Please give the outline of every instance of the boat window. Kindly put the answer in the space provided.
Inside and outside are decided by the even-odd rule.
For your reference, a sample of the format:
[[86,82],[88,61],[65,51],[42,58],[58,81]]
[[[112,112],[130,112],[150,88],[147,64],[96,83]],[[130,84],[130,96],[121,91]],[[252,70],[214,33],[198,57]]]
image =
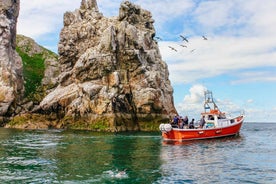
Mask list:
[[214,120],[214,116],[210,115],[208,116],[208,120]]

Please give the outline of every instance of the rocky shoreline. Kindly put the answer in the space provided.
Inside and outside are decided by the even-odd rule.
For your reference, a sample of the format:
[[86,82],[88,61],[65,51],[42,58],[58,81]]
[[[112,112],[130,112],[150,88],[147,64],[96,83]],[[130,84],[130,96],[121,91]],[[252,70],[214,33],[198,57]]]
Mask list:
[[[81,129],[99,131],[139,131],[156,130],[160,123],[167,122],[171,116],[177,113],[173,101],[173,89],[169,80],[169,74],[167,65],[162,59],[155,36],[154,21],[150,12],[128,1],[122,1],[118,17],[106,18],[99,11],[96,0],[82,0],[79,10],[64,13],[64,26],[60,34],[60,40],[58,46],[58,56],[51,52],[47,52],[41,47],[34,44],[32,40],[22,36],[18,37],[17,44],[17,50],[23,60],[23,71],[17,75],[17,82],[10,86],[16,96],[11,98],[7,108],[2,104],[8,100],[0,98],[0,110],[3,124],[8,128],[38,129],[53,128]],[[27,65],[34,56],[41,56],[44,62],[44,74],[41,79],[36,81],[40,85],[31,86],[33,80],[40,77],[34,77],[35,72],[26,70]],[[19,12],[19,0],[16,4],[9,0],[4,0],[8,5],[1,9],[1,16],[5,10],[16,6]],[[15,40],[16,31],[10,31],[10,37]],[[3,61],[11,62],[15,59],[11,56]],[[13,16],[11,21],[16,22],[17,16]],[[5,54],[6,50],[0,49],[1,54]],[[3,75],[1,75],[0,82],[4,81]],[[11,48],[15,51],[15,47],[11,44]],[[3,71],[5,66],[0,66]],[[24,78],[24,82],[18,82]],[[2,91],[4,85],[0,85]]]

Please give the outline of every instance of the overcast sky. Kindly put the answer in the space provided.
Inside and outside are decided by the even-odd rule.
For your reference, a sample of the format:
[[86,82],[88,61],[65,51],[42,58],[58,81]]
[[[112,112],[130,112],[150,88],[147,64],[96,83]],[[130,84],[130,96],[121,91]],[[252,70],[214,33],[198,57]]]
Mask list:
[[[179,113],[198,120],[199,114],[203,109],[203,91],[207,89],[211,90],[221,110],[234,114],[244,109],[247,122],[276,122],[276,12],[276,0],[174,0],[133,0],[132,2],[152,12],[155,23],[156,35],[162,39],[158,42],[162,57],[169,67],[170,79],[174,88],[174,95],[175,105]],[[27,0],[21,0],[21,8],[18,23],[18,33],[31,37],[40,44],[56,53],[59,37],[59,33],[63,25],[63,13],[79,8],[81,0],[37,0],[33,1]],[[99,9],[106,16],[117,16],[121,0],[98,0]],[[182,41],[180,35],[187,37],[189,42]],[[175,48],[178,52],[171,50],[168,46]],[[202,36],[208,39],[204,40]]]

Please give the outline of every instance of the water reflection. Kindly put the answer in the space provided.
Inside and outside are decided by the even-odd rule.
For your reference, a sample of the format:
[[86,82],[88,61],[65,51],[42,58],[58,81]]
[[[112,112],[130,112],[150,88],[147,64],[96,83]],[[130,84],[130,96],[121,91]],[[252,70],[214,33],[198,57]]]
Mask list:
[[206,144],[218,143],[232,141],[236,141],[240,140],[240,142],[243,138],[243,135],[241,134],[242,135],[237,135],[226,137],[219,138],[213,139],[194,140],[178,141],[164,140],[162,141],[163,145],[184,145],[201,144],[203,143]]
[[85,131],[59,131],[55,130],[33,131],[23,131],[4,129],[0,130],[1,143],[0,156],[0,182],[4,182],[43,183],[106,183],[119,181],[125,183],[152,183],[161,177],[159,170],[162,164],[159,156],[161,147],[159,134],[146,133],[126,134],[128,133],[116,134],[97,133]]
[[133,183],[225,183],[257,183],[273,183],[275,180],[275,149],[276,145],[275,141],[271,141],[276,135],[276,126],[265,127],[261,124],[252,126],[244,126],[239,137],[232,137],[220,139],[179,142],[163,142],[159,133],[122,133],[118,134],[106,133],[98,133],[86,131],[63,131],[57,130],[29,131],[6,129],[0,129],[0,183]]
[[[235,155],[235,151],[231,152],[232,155],[229,155],[229,150],[233,149],[233,146],[238,146],[242,141],[242,137],[241,136],[237,137],[233,137],[211,140],[202,140],[179,142],[172,142],[164,141],[162,145],[161,154],[161,159],[163,160],[163,164],[161,168],[163,175],[156,183],[213,183],[211,182],[220,183],[221,181],[221,177],[227,169],[225,165],[225,160]],[[223,152],[226,153],[228,154],[223,154]]]
[[38,182],[42,181],[46,181],[50,178],[54,178],[53,173],[50,173],[47,171],[55,169],[55,162],[48,157],[53,152],[55,152],[57,143],[61,137],[56,135],[50,134],[45,134],[39,131],[27,131],[7,129],[0,129],[1,145],[0,156],[1,154],[0,171],[0,181],[5,182],[13,182],[34,181]]

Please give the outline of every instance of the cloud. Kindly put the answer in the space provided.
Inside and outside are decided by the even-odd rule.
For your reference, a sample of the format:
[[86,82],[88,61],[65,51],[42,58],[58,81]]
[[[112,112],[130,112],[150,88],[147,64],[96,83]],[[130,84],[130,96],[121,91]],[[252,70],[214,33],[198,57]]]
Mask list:
[[[164,0],[160,1],[150,0],[133,0],[132,2],[152,12],[153,17],[157,34],[162,37],[164,41],[159,41],[159,46],[163,60],[167,62],[170,73],[170,79],[173,85],[180,84],[188,84],[193,86],[190,90],[189,95],[183,97],[183,101],[177,105],[178,111],[189,114],[193,113],[198,116],[202,109],[202,97],[199,91],[207,87],[198,85],[193,85],[199,83],[203,80],[209,80],[213,83],[212,78],[228,76],[223,82],[228,85],[235,85],[252,83],[256,84],[266,82],[275,83],[276,55],[276,20],[275,12],[276,6],[276,0],[266,0],[265,2],[258,0],[252,0],[248,1],[240,0],[231,0],[227,1],[221,0],[210,1],[180,0]],[[56,51],[58,36],[63,25],[63,14],[67,11],[73,11],[79,7],[81,0],[50,0],[46,1],[42,0],[21,0],[21,8],[18,23],[18,33],[31,37],[47,48]],[[123,0],[98,0],[98,5],[101,12],[106,16],[117,16],[120,4]],[[240,107],[230,100],[217,100],[221,107],[226,110],[235,109]],[[250,104],[253,109],[247,108],[248,113],[257,113],[260,118],[265,112],[261,109],[257,109],[253,107],[257,100],[255,98],[250,102],[245,100],[244,104]],[[189,43],[185,43],[180,40],[180,33],[189,37]],[[207,36],[208,40],[202,40],[202,35]],[[168,46],[176,48],[177,52],[171,50]],[[187,48],[181,47],[180,44],[186,44]],[[266,110],[275,114],[275,110]],[[254,114],[249,116],[254,119]]]
[[[63,14],[67,11],[73,11],[78,8],[79,8],[81,0],[57,0],[50,0],[46,1],[40,0],[31,1],[27,0],[21,0],[21,7],[19,19],[18,24],[18,33],[26,35],[31,37],[35,39],[40,39],[47,34],[59,34],[60,29],[62,28],[63,20]],[[154,20],[156,20],[155,25],[159,29],[165,31],[165,27],[167,22],[173,20],[174,18],[182,16],[183,12],[187,12],[194,4],[192,0],[178,0],[172,1],[166,0],[162,1],[144,0],[135,0],[132,2],[139,5],[143,8],[148,10],[152,12]],[[120,4],[123,0],[116,0],[112,1],[108,0],[99,0],[97,1],[100,11],[106,16],[118,16]]]
[[63,14],[67,11],[72,11],[80,6],[80,1],[78,0],[68,2],[67,0],[47,0],[49,1],[39,0],[32,1],[26,0],[21,0],[20,5],[20,12],[18,22],[18,33],[37,39],[47,34],[54,33],[54,32],[58,35],[61,28],[63,24]]
[[221,34],[228,35],[240,35],[244,36],[251,35],[275,35],[275,26],[270,26],[276,23],[276,17],[272,14],[275,10],[276,6],[276,2],[272,0],[268,0],[264,3],[258,0],[242,1],[244,0],[233,0],[227,1],[218,0],[214,1],[201,1],[195,9],[193,17],[198,24],[201,25],[204,30],[209,30],[214,33],[214,31]]
[[255,101],[252,99],[248,99],[247,102],[249,104],[253,103]]
[[[170,72],[170,79],[175,83],[191,83],[206,78],[213,77],[224,74],[237,74],[239,71],[244,70],[256,69],[258,67],[276,67],[276,40],[265,37],[254,38],[256,37],[245,37],[245,38],[221,36],[213,37],[209,37],[208,41],[202,40],[201,36],[199,36],[190,38],[190,41],[186,48],[181,48],[180,43],[176,42],[160,42],[159,44],[161,53],[163,58],[168,64]],[[236,76],[244,80],[249,80],[253,76],[239,75]],[[168,48],[169,44],[179,51],[175,52]],[[266,79],[266,73],[262,72],[263,77],[259,76],[259,79]],[[193,52],[189,52],[193,49],[197,49]],[[275,80],[271,78],[270,80]]]
[[[183,101],[176,105],[179,114],[182,115],[188,115],[191,117],[199,119],[200,117],[200,113],[204,111],[204,99],[205,101],[204,92],[208,90],[207,89],[204,85],[198,84],[192,86],[189,90],[189,94],[185,95]],[[215,98],[215,96],[213,96],[214,100],[216,104],[222,112],[226,112],[228,115],[233,117],[239,115],[243,110],[240,105],[228,99],[223,99]],[[249,101],[253,102],[253,99]]]
[[273,67],[268,70],[270,71],[251,71],[243,72],[235,75],[239,75],[239,79],[231,81],[231,84],[241,84],[257,82],[276,82],[276,77],[275,73],[276,67]]
[[185,96],[184,98],[184,102],[191,105],[198,104],[196,103],[202,102],[202,100],[204,97],[204,91],[208,90],[202,85],[196,84],[198,85],[191,86],[193,87],[189,89],[191,90],[189,90],[190,94]]
[[173,0],[175,1],[167,0],[158,1],[152,0],[138,0],[133,2],[136,4],[142,5],[141,6],[142,8],[151,11],[155,19],[159,21],[157,22],[163,25],[168,21],[172,20],[177,17],[182,16],[184,12],[185,13],[189,12],[192,7],[194,7],[194,2],[191,0]]
[[[187,32],[191,35],[189,39],[190,43],[184,43],[189,47],[185,48],[180,47],[181,42],[159,42],[160,49],[163,58],[168,64],[170,72],[170,78],[174,84],[183,83],[194,83],[207,78],[215,77],[221,75],[233,75],[237,80],[231,82],[231,84],[236,84],[248,81],[275,81],[275,77],[267,75],[272,72],[263,72],[257,77],[253,77],[249,75],[240,75],[244,71],[249,72],[256,72],[255,68],[272,67],[276,68],[276,27],[271,25],[276,25],[276,18],[273,13],[276,7],[276,1],[265,1],[269,4],[262,3],[258,0],[246,1],[236,0],[224,2],[226,1],[216,1],[200,1],[193,9],[195,10],[190,16],[192,23],[189,28],[185,30],[185,25],[183,33]],[[207,35],[209,41],[203,41],[199,33],[203,34],[203,30],[205,31],[204,35]],[[169,45],[176,48],[178,52],[171,51],[168,47]],[[195,52],[191,52],[194,48]]]
[[203,25],[205,27],[210,27],[214,29],[223,26],[228,26],[233,24],[237,21],[232,11],[235,6],[233,1],[208,1],[204,2],[203,0],[198,6],[193,14],[195,19],[197,20],[199,24]]
[[198,84],[197,84],[193,86],[189,89],[190,94],[184,96],[184,98],[182,102],[176,105],[179,114],[182,115],[187,115],[195,117],[199,117],[201,112],[203,111],[204,93],[207,89],[205,86]]

